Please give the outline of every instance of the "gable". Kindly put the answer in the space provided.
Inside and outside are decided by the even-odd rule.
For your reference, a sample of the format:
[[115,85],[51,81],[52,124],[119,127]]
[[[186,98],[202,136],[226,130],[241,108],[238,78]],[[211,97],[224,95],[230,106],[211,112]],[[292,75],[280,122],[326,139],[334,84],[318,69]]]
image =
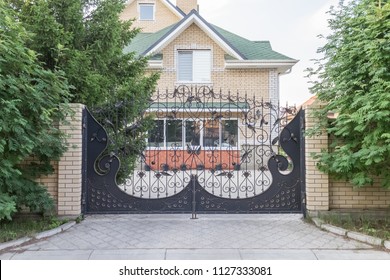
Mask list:
[[216,42],[217,42],[220,47],[225,50],[226,53],[239,60],[243,60],[246,58],[241,53],[222,36],[215,30],[213,26],[206,21],[194,10],[184,18],[171,29],[162,37],[147,49],[142,55],[152,55],[158,53],[163,49],[189,27],[193,24],[197,25],[206,35]]
[[204,31],[195,24],[192,24],[184,31],[166,46],[161,50],[164,58],[164,67],[174,69],[175,67],[175,61],[178,50],[211,50],[213,63],[213,68],[224,69],[224,57],[226,53],[215,41],[204,33]]
[[[200,16],[197,11],[193,11],[176,24],[167,27],[157,32],[145,34],[139,34],[124,51],[129,52],[133,51],[142,56],[147,56],[154,57],[162,53],[165,48],[189,29],[195,26],[203,33],[201,37],[211,39],[218,47],[224,51],[225,68],[233,69],[252,68],[259,68],[276,69],[280,73],[284,73],[290,70],[298,61],[277,52],[273,50],[269,41],[251,41],[209,23]],[[194,43],[193,39],[189,36],[187,44]]]

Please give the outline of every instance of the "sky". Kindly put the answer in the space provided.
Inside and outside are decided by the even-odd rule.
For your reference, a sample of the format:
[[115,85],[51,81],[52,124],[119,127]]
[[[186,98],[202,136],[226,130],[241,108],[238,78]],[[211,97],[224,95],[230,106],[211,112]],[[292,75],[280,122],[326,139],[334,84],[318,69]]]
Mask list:
[[269,40],[274,50],[299,61],[293,68],[291,73],[280,77],[280,98],[282,103],[288,102],[291,105],[295,104],[300,105],[312,96],[309,90],[308,80],[305,76],[305,69],[315,66],[311,59],[322,57],[317,54],[317,49],[325,44],[325,41],[318,38],[319,34],[328,34],[327,21],[329,17],[327,13],[331,5],[337,5],[338,0],[198,0],[201,16],[211,23],[250,40]]

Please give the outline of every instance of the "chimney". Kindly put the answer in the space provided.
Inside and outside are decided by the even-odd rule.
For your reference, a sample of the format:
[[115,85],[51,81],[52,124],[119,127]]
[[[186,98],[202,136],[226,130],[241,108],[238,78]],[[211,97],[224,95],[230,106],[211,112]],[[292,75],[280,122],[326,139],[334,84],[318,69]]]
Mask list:
[[176,2],[176,6],[182,10],[185,14],[189,14],[191,10],[195,9],[195,10],[199,11],[199,7],[197,1],[198,0],[177,0]]

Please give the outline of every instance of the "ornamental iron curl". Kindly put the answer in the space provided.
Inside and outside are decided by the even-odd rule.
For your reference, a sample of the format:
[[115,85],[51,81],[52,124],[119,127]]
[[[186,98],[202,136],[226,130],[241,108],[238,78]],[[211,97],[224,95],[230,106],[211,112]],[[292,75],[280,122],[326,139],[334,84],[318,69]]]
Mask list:
[[[85,192],[87,213],[102,213],[121,212],[125,213],[204,212],[216,211],[223,213],[273,212],[294,212],[301,211],[301,170],[302,112],[298,113],[295,107],[282,107],[270,101],[239,94],[216,92],[211,88],[181,86],[170,92],[158,92],[152,96],[148,106],[136,117],[127,118],[126,110],[131,111],[131,101],[122,100],[111,105],[86,111],[87,126],[85,139],[86,149],[86,183]],[[110,203],[101,200],[102,195],[97,196],[98,191],[113,198]],[[150,127],[140,134],[145,119],[149,119]]]

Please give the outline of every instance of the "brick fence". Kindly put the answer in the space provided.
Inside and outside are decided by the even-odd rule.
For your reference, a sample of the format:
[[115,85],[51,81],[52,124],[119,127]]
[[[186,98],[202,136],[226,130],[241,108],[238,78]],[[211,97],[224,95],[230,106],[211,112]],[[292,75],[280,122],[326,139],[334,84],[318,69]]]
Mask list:
[[57,214],[60,216],[79,216],[81,212],[82,174],[82,115],[85,106],[81,104],[70,104],[71,108],[74,114],[68,116],[64,124],[60,124],[59,129],[67,134],[67,142],[68,149],[61,158],[59,162],[53,162],[54,173],[40,178],[38,182],[46,186],[54,200],[57,208]]
[[[312,154],[328,148],[330,139],[327,134],[323,134],[312,138],[306,137],[305,141],[306,145],[305,149],[306,163],[306,183],[307,209],[310,215],[316,215],[319,211],[338,210],[363,210],[386,209],[390,209],[390,190],[386,190],[380,187],[379,179],[373,184],[375,185],[361,188],[355,188],[348,182],[331,178],[327,175],[318,170],[316,166],[317,162],[313,159]],[[312,128],[317,121],[313,116],[312,112],[320,106],[318,101],[313,104],[304,108],[306,113],[306,130]]]
[[[328,134],[323,134],[312,138],[306,137],[305,142],[306,170],[306,204],[309,215],[315,215],[320,211],[325,211],[337,209],[362,210],[369,209],[389,209],[390,203],[390,190],[386,190],[379,187],[379,182],[375,182],[374,186],[362,188],[355,188],[345,181],[335,180],[318,170],[316,166],[316,162],[312,157],[312,153],[319,152],[323,149],[327,149],[329,144]],[[50,193],[56,201],[57,207],[57,214],[61,216],[77,216],[81,214],[82,172],[82,113],[84,109],[84,105],[80,104],[72,104],[71,106],[74,111],[74,115],[68,117],[68,125],[60,125],[60,127],[68,136],[68,150],[63,156],[60,161],[54,163],[55,173],[40,179],[39,182],[47,186]],[[306,112],[306,129],[311,128],[316,123],[316,119],[312,115],[312,110],[319,106],[315,103],[304,108]]]

